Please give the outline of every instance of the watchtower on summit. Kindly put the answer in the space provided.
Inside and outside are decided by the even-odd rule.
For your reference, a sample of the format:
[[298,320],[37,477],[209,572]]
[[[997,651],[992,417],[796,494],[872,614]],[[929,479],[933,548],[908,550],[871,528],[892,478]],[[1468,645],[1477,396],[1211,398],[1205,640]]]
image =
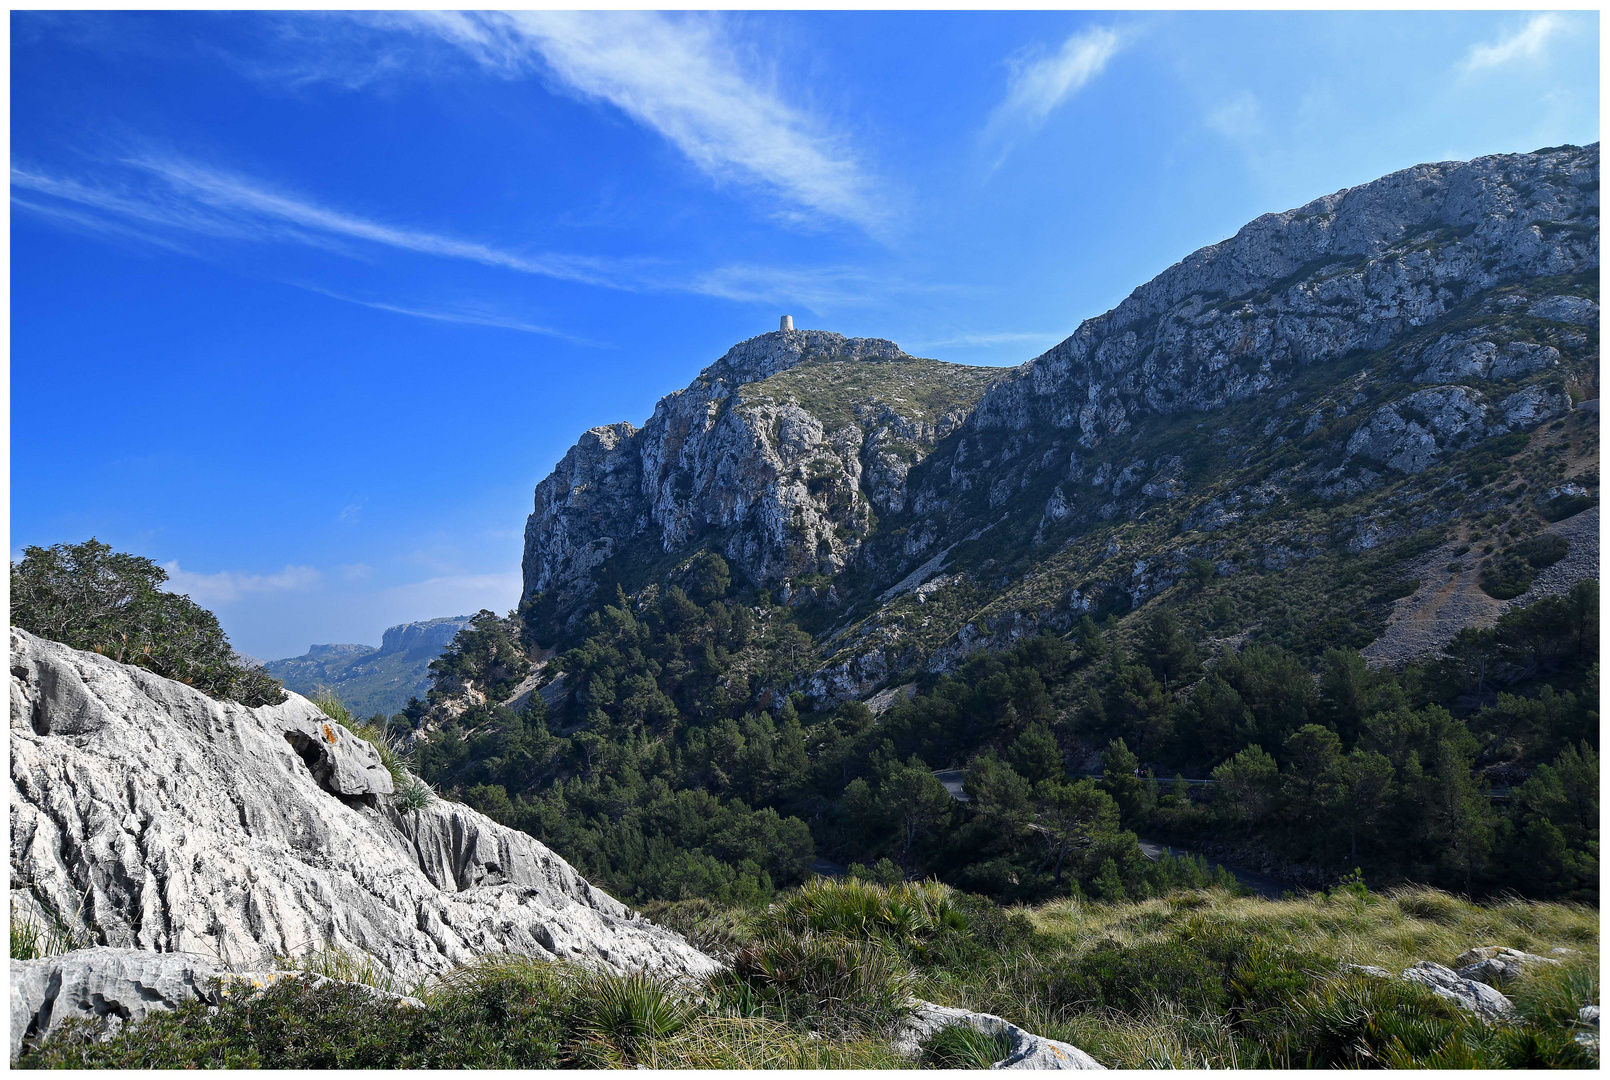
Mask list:
[[782,331],[789,331],[795,328],[792,316],[788,315],[781,316],[779,330]]

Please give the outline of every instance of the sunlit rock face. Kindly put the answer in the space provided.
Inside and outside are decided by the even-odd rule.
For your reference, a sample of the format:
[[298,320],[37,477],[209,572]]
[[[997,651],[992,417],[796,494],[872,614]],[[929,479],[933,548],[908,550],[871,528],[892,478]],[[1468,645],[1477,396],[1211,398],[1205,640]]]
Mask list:
[[625,423],[589,430],[536,490],[534,510],[527,524],[523,566],[526,597],[549,591],[567,602],[582,599],[592,590],[592,571],[633,544],[668,555],[703,543],[721,552],[752,580],[769,585],[804,572],[836,573],[852,562],[879,515],[905,510],[907,473],[962,421],[997,372],[911,357],[892,342],[810,330],[781,330],[738,344],[687,387],[664,398],[641,430]]
[[11,628],[10,826],[12,892],[24,915],[49,922],[53,911],[81,942],[126,949],[197,954],[237,970],[334,946],[368,954],[404,984],[492,952],[511,952],[694,975],[713,970],[715,963],[674,934],[647,923],[585,880],[540,842],[458,804],[438,799],[415,811],[391,806],[392,779],[373,748],[293,693],[280,705],[255,708],[213,700],[188,686]]

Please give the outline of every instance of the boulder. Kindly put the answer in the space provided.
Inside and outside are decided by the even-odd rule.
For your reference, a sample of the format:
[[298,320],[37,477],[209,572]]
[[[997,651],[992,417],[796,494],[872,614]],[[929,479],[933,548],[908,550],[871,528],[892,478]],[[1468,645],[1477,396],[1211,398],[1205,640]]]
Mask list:
[[1600,1049],[1600,1008],[1597,1004],[1580,1007],[1577,1021],[1579,1028],[1574,1035],[1574,1040],[1594,1054],[1598,1054]]
[[[272,970],[232,974],[207,957],[141,950],[95,947],[46,958],[11,962],[11,1024],[10,1059],[15,1061],[25,1045],[41,1043],[67,1019],[85,1019],[97,1026],[101,1039],[111,1038],[123,1023],[137,1021],[196,999],[218,1004],[239,984],[262,987],[288,979],[300,980],[315,988],[336,980],[308,972]],[[423,1008],[422,1001],[364,985],[369,994],[402,1007]]]
[[219,966],[207,959],[183,954],[103,947],[79,950],[52,958],[10,962],[11,1010],[10,1057],[15,1060],[26,1041],[41,1040],[66,1019],[81,1018],[97,1022],[108,1035],[124,1022],[137,1021],[154,1012],[170,1010],[188,1001],[207,996],[207,983],[219,974]]
[[895,1036],[894,1047],[899,1052],[913,1059],[920,1053],[921,1043],[945,1028],[963,1023],[987,1034],[1007,1034],[1011,1044],[1011,1052],[1003,1059],[990,1065],[992,1069],[1010,1069],[1105,1070],[1104,1066],[1083,1051],[1069,1044],[1035,1035],[995,1015],[942,1006],[918,1000],[915,1008]]
[[1507,997],[1489,985],[1464,977],[1445,966],[1428,961],[1420,961],[1404,971],[1401,977],[1427,987],[1439,996],[1475,1013],[1484,1020],[1495,1020],[1508,1018],[1514,1014],[1514,1006]]
[[618,970],[644,969],[675,976],[698,976],[717,965],[674,933],[648,923],[587,881],[542,843],[458,804],[437,800],[414,812],[391,806],[389,777],[372,748],[293,693],[282,705],[253,708],[213,700],[188,686],[11,629],[10,835],[12,895],[60,920],[74,943],[206,956],[224,970],[250,970],[333,946],[366,954],[404,985],[485,954],[505,951],[590,962]]
[[1453,965],[1460,977],[1490,984],[1497,980],[1507,981],[1520,977],[1528,967],[1537,964],[1559,964],[1557,960],[1506,947],[1484,946],[1469,950],[1457,957]]
[[1593,300],[1576,296],[1560,295],[1546,298],[1536,302],[1529,307],[1528,312],[1532,316],[1556,322],[1576,325],[1589,326],[1597,324],[1599,316],[1599,307]]

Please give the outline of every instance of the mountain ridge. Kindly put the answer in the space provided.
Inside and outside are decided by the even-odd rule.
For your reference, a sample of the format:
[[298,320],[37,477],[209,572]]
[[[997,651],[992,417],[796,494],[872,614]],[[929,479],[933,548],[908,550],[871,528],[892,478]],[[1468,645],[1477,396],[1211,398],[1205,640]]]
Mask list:
[[424,698],[430,689],[429,664],[451,643],[455,634],[469,624],[471,616],[456,616],[403,623],[385,629],[380,647],[357,644],[314,644],[301,656],[264,662],[261,666],[298,694],[311,695],[326,691],[334,693],[355,715],[392,714],[401,711],[411,697]]
[[[1598,144],[1415,166],[1250,222],[1230,238],[1191,253],[1038,357],[980,379],[976,401],[953,408],[881,486],[875,468],[824,468],[778,498],[778,478],[800,459],[848,458],[871,440],[821,453],[835,432],[797,392],[735,443],[702,437],[775,379],[810,383],[816,363],[837,348],[861,363],[905,357],[895,343],[802,331],[768,333],[741,343],[660,404],[642,430],[626,425],[590,431],[541,486],[527,528],[523,598],[551,639],[589,605],[588,586],[637,588],[704,548],[721,552],[754,582],[820,611],[813,625],[832,630],[821,670],[801,685],[822,701],[866,696],[897,673],[950,664],[973,649],[1126,602],[1132,606],[1175,586],[1192,558],[1207,558],[1221,576],[1247,569],[1212,532],[1308,499],[1330,507],[1396,488],[1497,435],[1527,430],[1571,412],[1572,396],[1597,398],[1597,348],[1572,326],[1596,326]],[[1323,532],[1256,561],[1289,563],[1338,543],[1358,555],[1412,532],[1368,509],[1324,524]],[[1136,554],[1122,580],[1087,578],[1102,556],[1075,556],[1084,584],[1052,565],[1092,532],[1112,533],[1102,547]],[[1231,445],[1251,466],[1229,487],[1222,446],[1171,426],[1216,413],[1231,420],[1205,439]],[[1164,536],[1139,542],[1115,535],[1161,508],[1178,509]],[[900,625],[957,604],[985,617],[946,616],[940,636]],[[1050,577],[1061,599],[1025,597],[1031,583]],[[1269,468],[1280,446],[1302,443],[1300,459]],[[651,533],[661,549],[644,559],[625,550]],[[1001,548],[1030,551],[1002,572]],[[1348,619],[1382,620],[1382,605]]]

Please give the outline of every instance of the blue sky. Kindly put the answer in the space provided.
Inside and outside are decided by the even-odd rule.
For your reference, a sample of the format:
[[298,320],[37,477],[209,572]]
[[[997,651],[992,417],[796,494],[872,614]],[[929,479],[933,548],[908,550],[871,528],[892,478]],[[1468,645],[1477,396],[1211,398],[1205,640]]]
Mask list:
[[301,653],[310,642],[376,642],[387,624],[513,604],[531,491],[585,427],[648,417],[654,404],[735,343],[794,315],[798,326],[895,339],[912,352],[963,363],[1016,364],[1033,357],[1165,267],[1252,219],[1409,165],[1598,139],[1597,13],[889,13],[392,15],[388,14],[12,13],[11,548],[96,537],[168,565],[177,586],[216,611],[239,649],[267,659]]

